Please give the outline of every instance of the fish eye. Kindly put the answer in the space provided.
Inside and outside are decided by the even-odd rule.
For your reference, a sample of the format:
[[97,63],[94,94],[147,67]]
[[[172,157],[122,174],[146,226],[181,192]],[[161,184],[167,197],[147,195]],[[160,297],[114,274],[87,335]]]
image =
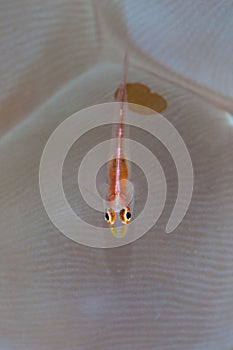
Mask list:
[[127,211],[125,215],[128,221],[129,219],[130,221],[131,215],[131,213]]
[[106,214],[105,212],[105,217],[104,217],[107,222],[111,225],[113,225],[115,223],[116,219],[116,215],[115,211],[111,209],[107,209]]
[[121,210],[119,216],[120,214],[120,219],[123,224],[128,224],[130,222],[132,214],[131,216],[131,212],[129,207],[128,207],[126,207]]

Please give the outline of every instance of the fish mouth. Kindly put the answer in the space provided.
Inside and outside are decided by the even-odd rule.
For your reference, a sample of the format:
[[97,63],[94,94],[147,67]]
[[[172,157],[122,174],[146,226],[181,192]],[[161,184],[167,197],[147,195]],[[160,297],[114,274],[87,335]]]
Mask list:
[[126,225],[123,225],[120,227],[115,228],[114,225],[111,225],[111,231],[114,237],[119,238],[125,237],[124,236],[126,233]]

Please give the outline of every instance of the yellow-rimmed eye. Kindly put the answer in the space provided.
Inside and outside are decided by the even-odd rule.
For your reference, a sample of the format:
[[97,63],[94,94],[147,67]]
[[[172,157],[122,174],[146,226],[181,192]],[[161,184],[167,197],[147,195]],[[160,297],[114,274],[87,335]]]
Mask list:
[[123,208],[120,212],[119,217],[120,215],[120,219],[123,224],[128,224],[131,220],[131,212],[129,207],[127,207]]
[[111,225],[113,225],[116,221],[116,214],[114,210],[110,209],[108,209],[105,214],[105,220]]

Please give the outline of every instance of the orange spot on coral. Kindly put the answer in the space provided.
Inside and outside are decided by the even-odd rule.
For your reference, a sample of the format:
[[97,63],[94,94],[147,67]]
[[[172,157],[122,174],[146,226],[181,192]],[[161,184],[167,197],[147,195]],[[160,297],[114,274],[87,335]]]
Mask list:
[[[165,110],[167,106],[167,101],[160,95],[156,93],[151,92],[150,88],[143,84],[139,83],[127,83],[126,85],[127,97],[128,102],[150,108],[159,113]],[[150,111],[145,108],[141,108],[136,106],[130,106],[128,107],[134,110],[143,114],[150,114]],[[114,95],[115,99],[117,99],[119,89],[117,89]]]

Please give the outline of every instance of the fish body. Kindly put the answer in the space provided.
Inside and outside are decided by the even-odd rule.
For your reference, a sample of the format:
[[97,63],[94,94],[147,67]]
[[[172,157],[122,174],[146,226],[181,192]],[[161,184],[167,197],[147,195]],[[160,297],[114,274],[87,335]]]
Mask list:
[[[129,167],[128,162],[124,155],[123,148],[123,144],[125,128],[124,122],[125,110],[125,104],[127,103],[126,84],[127,58],[127,54],[125,54],[123,75],[118,92],[118,102],[120,102],[120,110],[119,121],[117,131],[117,141],[115,153],[112,160],[110,162],[108,170],[109,186],[106,200],[107,206],[105,215],[105,219],[110,226],[114,236],[119,237],[123,236],[126,232],[126,226],[131,220],[130,197],[130,191],[128,178],[129,174]],[[120,231],[117,230],[121,227]]]

